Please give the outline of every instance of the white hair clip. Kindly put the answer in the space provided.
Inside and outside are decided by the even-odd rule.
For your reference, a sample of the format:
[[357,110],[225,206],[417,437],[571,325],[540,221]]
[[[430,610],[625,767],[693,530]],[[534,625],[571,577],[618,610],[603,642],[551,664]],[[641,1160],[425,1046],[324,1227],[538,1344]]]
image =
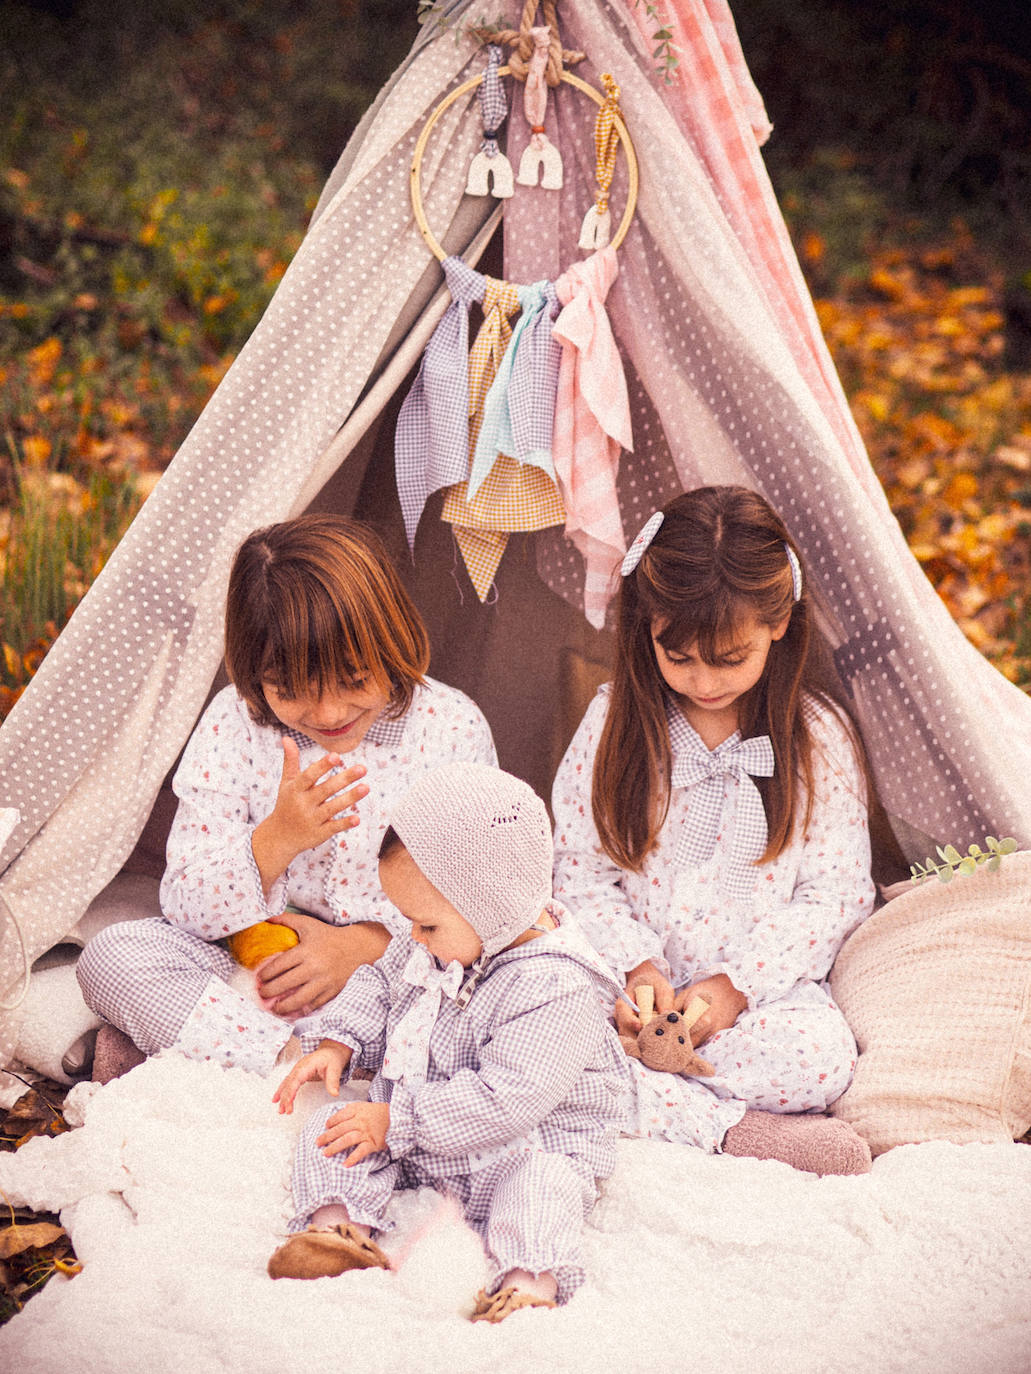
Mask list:
[[622,578],[630,575],[636,568],[663,522],[664,516],[662,511],[656,511],[648,520],[639,532],[628,549],[623,560],[620,571]]
[[792,575],[793,599],[796,603],[801,599],[803,586],[802,571],[799,559],[792,547],[785,540],[784,547]]

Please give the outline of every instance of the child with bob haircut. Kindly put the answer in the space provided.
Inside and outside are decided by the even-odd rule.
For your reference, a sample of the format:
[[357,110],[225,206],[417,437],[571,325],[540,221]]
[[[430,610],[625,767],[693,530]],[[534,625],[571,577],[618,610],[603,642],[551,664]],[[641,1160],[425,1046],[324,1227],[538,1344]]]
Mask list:
[[294,1166],[292,1236],[268,1262],[271,1277],[309,1279],[371,1267],[390,1268],[369,1232],[383,1227],[394,1190],[428,1185],[457,1199],[485,1243],[494,1273],[477,1300],[472,1319],[497,1322],[519,1308],[565,1303],[582,1281],[582,1224],[615,1160],[615,1139],[625,1119],[629,1085],[626,1058],[599,1002],[599,988],[610,1002],[620,989],[562,906],[551,900],[552,840],[546,807],[526,783],[483,765],[455,763],[420,778],[396,808],[381,850],[380,875],[384,890],[410,924],[376,964],[360,969],[333,1003],[304,1023],[303,1045],[312,1051],[295,1064],[274,1097],[288,1113],[301,1084],[320,1078],[335,1096],[343,1073],[358,1066],[376,1070],[368,1100],[318,1108],[304,1127]]
[[[426,677],[429,649],[426,632],[376,533],[357,522],[330,514],[309,514],[252,532],[237,551],[230,576],[225,617],[226,667],[231,683],[210,702],[188,744],[172,783],[179,802],[167,845],[167,863],[160,894],[163,916],[112,925],[89,942],[79,961],[78,976],[86,1002],[147,1055],[169,1045],[193,1057],[267,1073],[291,1037],[293,1019],[334,998],[356,969],[377,959],[403,924],[378,887],[376,854],[391,811],[416,776],[455,759],[496,763],[489,727],[478,708],[464,694]],[[285,928],[291,946],[258,964],[260,1003],[231,985],[237,966],[226,939],[264,920]]]
[[[729,1153],[774,1158],[817,1173],[862,1173],[870,1168],[870,1150],[850,1126],[819,1115],[850,1083],[857,1052],[853,1036],[824,983],[840,944],[872,910],[866,772],[862,749],[813,625],[803,561],[781,520],[758,493],[739,487],[704,487],[681,495],[651,517],[625,557],[619,594],[614,677],[592,701],[555,778],[556,895],[576,913],[595,946],[623,979],[629,996],[643,983],[654,987],[656,1011],[681,1010],[697,995],[711,1004],[691,1033],[716,1071],[712,1078],[679,1078],[631,1062],[637,1090],[637,1134]],[[622,1002],[614,1014],[620,1031],[634,1035],[642,1023]]]

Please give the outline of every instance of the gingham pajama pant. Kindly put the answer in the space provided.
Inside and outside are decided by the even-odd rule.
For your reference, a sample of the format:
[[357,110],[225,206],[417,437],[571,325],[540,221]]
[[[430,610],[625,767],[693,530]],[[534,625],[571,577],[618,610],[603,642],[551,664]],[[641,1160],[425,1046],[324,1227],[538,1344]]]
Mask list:
[[240,966],[221,945],[207,941],[161,918],[147,918],[111,925],[97,934],[82,951],[76,970],[85,1002],[97,1014],[119,1028],[147,1055],[172,1046],[192,1058],[264,1073],[270,1069],[292,1033],[292,1024],[257,1005],[254,1000],[229,984],[241,976]]
[[516,1143],[469,1174],[457,1175],[439,1171],[448,1161],[418,1150],[399,1160],[390,1160],[385,1152],[375,1153],[351,1167],[344,1166],[347,1151],[327,1158],[315,1142],[341,1103],[331,1103],[313,1113],[303,1129],[296,1154],[292,1181],[295,1215],[289,1226],[291,1233],[305,1229],[316,1209],[329,1204],[343,1204],[353,1222],[382,1230],[392,1227],[385,1214],[395,1190],[428,1186],[459,1201],[469,1224],[481,1235],[493,1269],[487,1291],[494,1292],[507,1272],[517,1268],[536,1274],[551,1272],[558,1282],[558,1303],[566,1303],[583,1281],[582,1240],[584,1220],[597,1198],[597,1184],[590,1166],[573,1156],[544,1151],[526,1141]]

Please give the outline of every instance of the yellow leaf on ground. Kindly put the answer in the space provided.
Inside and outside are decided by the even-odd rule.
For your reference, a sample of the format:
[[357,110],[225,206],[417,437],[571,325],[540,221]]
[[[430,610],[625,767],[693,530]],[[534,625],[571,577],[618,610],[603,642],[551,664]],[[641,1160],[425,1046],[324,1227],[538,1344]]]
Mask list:
[[46,1222],[40,1222],[27,1225],[15,1224],[0,1230],[0,1259],[7,1259],[27,1249],[45,1246],[66,1235],[64,1227]]

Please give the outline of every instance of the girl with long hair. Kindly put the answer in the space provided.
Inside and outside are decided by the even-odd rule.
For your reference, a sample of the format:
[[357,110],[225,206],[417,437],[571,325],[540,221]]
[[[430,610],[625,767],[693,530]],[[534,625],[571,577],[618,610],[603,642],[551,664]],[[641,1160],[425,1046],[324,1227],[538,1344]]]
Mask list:
[[[556,896],[578,914],[592,940],[624,982],[630,998],[644,983],[653,987],[658,1014],[682,1010],[698,996],[710,1003],[691,1035],[715,1070],[711,1078],[679,1078],[632,1063],[637,1087],[637,1133],[718,1151],[777,1158],[819,1173],[868,1170],[870,1151],[848,1125],[819,1115],[850,1083],[857,1051],[852,1035],[824,983],[842,941],[873,909],[867,805],[870,786],[861,744],[815,626],[802,558],[781,519],[759,494],[740,487],[705,487],[680,495],[649,520],[624,560],[619,598],[614,675],[591,703],[559,769],[552,794],[556,828]],[[622,1000],[613,1009],[620,1033],[635,1035],[642,1021]]]

